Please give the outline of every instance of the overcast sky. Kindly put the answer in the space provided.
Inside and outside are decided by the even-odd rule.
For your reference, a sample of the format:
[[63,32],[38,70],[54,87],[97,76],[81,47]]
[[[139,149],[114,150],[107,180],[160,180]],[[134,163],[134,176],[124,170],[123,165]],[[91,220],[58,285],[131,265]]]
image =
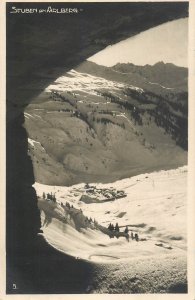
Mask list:
[[174,63],[175,65],[187,67],[188,36],[188,18],[183,18],[181,19],[165,23],[161,25],[145,31],[133,37],[129,38],[114,45],[110,46],[91,57],[88,60],[92,61],[98,64],[108,66],[112,66],[119,62],[124,63],[129,62],[138,65],[143,65],[148,64],[152,65],[160,61]]

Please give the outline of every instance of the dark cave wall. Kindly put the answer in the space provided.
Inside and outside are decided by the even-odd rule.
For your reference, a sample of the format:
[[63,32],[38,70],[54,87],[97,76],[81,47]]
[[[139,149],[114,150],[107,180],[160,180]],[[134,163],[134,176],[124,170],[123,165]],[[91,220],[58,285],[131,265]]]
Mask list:
[[[7,172],[6,177],[7,183],[6,228],[7,266],[7,293],[80,293],[85,292],[86,285],[92,271],[92,267],[87,266],[83,263],[79,263],[53,249],[44,242],[41,237],[37,235],[40,229],[40,217],[37,205],[36,194],[32,186],[34,179],[32,163],[27,153],[27,134],[22,125],[24,121],[23,112],[25,108],[31,100],[35,96],[55,78],[48,75],[51,69],[64,66],[64,70],[70,69],[95,53],[109,45],[136,34],[151,27],[173,19],[184,17],[188,15],[188,2],[159,3],[65,3],[24,3],[15,3],[7,3],[7,101],[6,152],[7,156],[6,163]],[[76,7],[82,10],[77,14],[70,15],[58,14],[47,14],[43,15],[37,14],[10,14],[11,7],[14,6],[19,8],[34,7],[42,8],[50,6],[57,7]],[[64,270],[72,269],[70,279]],[[13,290],[13,282],[18,284],[17,290]],[[31,89],[28,84],[32,84],[37,88]],[[68,281],[74,278],[74,286]],[[61,76],[55,72],[55,76]]]

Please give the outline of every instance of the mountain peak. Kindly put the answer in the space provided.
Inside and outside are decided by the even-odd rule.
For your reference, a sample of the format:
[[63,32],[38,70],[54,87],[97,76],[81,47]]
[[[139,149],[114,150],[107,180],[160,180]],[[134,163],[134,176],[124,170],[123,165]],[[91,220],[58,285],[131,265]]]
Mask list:
[[156,63],[152,66],[165,65],[167,64],[162,61],[160,61]]

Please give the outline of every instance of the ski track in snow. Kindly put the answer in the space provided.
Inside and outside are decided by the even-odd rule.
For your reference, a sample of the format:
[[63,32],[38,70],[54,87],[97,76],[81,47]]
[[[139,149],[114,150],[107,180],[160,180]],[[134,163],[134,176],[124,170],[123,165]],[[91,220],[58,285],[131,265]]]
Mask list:
[[163,88],[163,89],[174,90],[175,88],[166,87],[158,83],[156,83],[148,81],[148,83],[153,85],[157,85]]
[[122,113],[115,116],[120,117],[121,117],[125,118],[130,125],[131,127],[135,129],[135,126],[133,124],[128,118],[125,114],[126,113]]
[[42,119],[41,116],[40,116],[36,114],[33,115],[41,119]]

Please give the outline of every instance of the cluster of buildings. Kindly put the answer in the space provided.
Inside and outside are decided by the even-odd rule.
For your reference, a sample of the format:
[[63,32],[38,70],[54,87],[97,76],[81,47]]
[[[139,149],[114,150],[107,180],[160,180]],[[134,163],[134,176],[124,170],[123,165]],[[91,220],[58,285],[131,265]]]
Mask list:
[[97,187],[92,185],[86,184],[84,188],[85,188],[85,193],[90,196],[96,196],[96,198],[100,198],[101,201],[102,197],[105,199],[112,200],[114,199],[126,197],[126,195],[124,191],[122,190],[115,190],[117,189],[110,187],[112,188],[95,188]]

